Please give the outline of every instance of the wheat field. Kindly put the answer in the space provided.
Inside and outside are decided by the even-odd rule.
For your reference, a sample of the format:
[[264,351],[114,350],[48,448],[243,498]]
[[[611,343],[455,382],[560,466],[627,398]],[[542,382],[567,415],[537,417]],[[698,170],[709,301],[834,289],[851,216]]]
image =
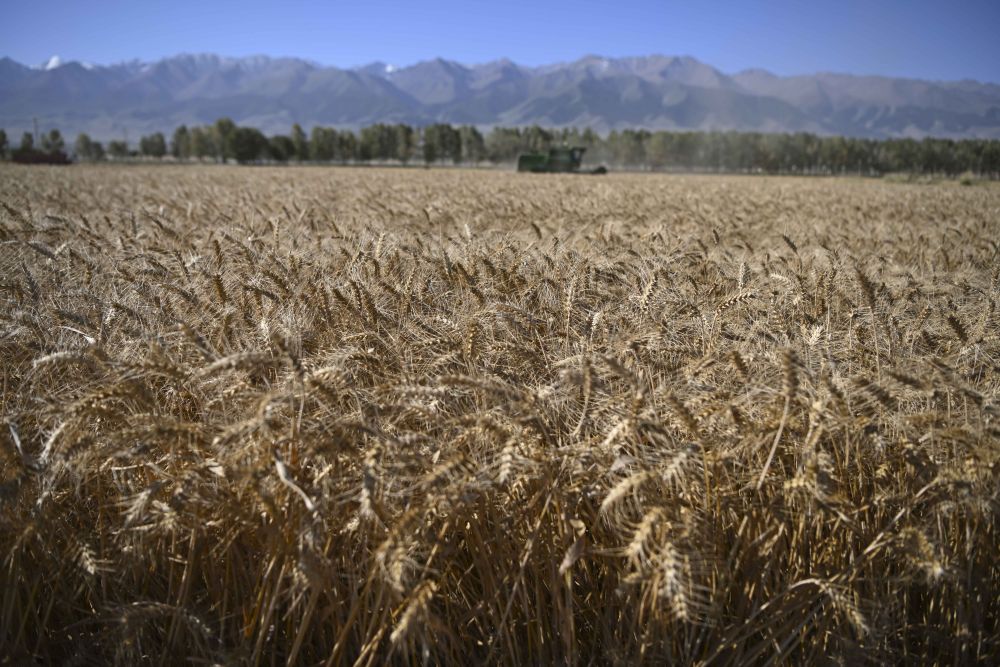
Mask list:
[[1000,483],[1000,188],[833,179],[616,175],[598,178],[449,170],[193,167],[0,167],[0,566],[0,664],[463,664],[959,664],[1000,662]]

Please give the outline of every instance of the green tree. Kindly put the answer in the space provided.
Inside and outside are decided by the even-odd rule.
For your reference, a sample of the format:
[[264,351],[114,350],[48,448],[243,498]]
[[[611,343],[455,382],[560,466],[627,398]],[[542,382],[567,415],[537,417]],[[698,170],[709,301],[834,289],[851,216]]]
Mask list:
[[[850,173],[876,175],[890,171],[923,172],[954,176],[967,170],[994,178],[1000,176],[1000,140],[903,139],[880,140],[840,137],[819,137],[809,133],[771,134],[752,132],[649,132],[642,130],[613,131],[604,139],[590,129],[565,128],[551,130],[536,126],[523,129],[496,127],[484,138],[474,126],[431,125],[417,131],[405,124],[376,124],[361,129],[360,134],[315,126],[306,141],[300,126],[293,127],[292,136],[279,135],[259,142],[264,135],[240,132],[238,156],[235,144],[238,128],[228,119],[221,119],[210,127],[177,127],[170,147],[175,157],[229,157],[243,162],[266,158],[278,161],[309,159],[320,161],[398,160],[404,164],[419,155],[428,163],[444,160],[475,163],[484,160],[507,163],[526,151],[546,152],[551,145],[584,146],[589,162],[612,162],[637,167],[660,169],[667,167],[767,173]],[[75,154],[82,159],[103,159],[104,151],[99,143],[82,134],[75,143]],[[162,136],[151,135],[139,141],[142,155],[160,155]],[[57,130],[42,136],[42,146],[47,152],[66,148]],[[26,132],[16,153],[30,156],[34,151],[34,137]],[[111,142],[108,153],[119,159],[129,154],[123,142]],[[0,156],[4,152],[6,136],[0,129]]]
[[523,152],[525,148],[521,132],[518,128],[510,128],[494,127],[487,136],[485,140],[487,158],[493,162],[507,162],[516,159],[519,153]]
[[217,120],[214,125],[215,142],[215,146],[217,153],[217,159],[223,162],[233,157],[232,138],[237,126],[230,118],[225,117]]
[[981,149],[979,158],[982,165],[980,173],[996,178],[1000,177],[1000,140],[992,140],[985,142]]
[[625,130],[620,133],[613,132],[608,136],[615,162],[623,165],[640,166],[645,163],[645,141],[649,134],[645,131]]
[[8,139],[5,130],[0,129],[0,158],[5,158],[8,150]]
[[453,163],[460,163],[462,155],[462,147],[461,136],[458,130],[447,124],[441,124],[442,154],[453,161]]
[[195,127],[190,130],[191,140],[191,152],[194,157],[201,159],[216,156],[218,152],[214,133],[210,128]]
[[363,162],[368,162],[374,158],[378,157],[379,130],[379,126],[369,126],[361,129],[359,134],[358,153],[359,159]]
[[395,158],[405,165],[413,156],[415,148],[415,138],[413,128],[405,124],[397,124],[394,128],[395,140],[394,138],[395,154]]
[[342,163],[356,160],[358,153],[358,143],[356,135],[351,131],[347,130],[338,132],[337,136],[338,150],[338,158]]
[[115,159],[122,159],[128,157],[129,153],[127,145],[124,141],[118,140],[109,141],[108,148],[108,154]]
[[87,133],[80,133],[77,137],[74,143],[74,152],[77,158],[83,160],[93,160],[94,147],[94,143]]
[[25,152],[30,152],[34,150],[34,137],[32,133],[28,132],[23,132],[20,143],[19,150]]
[[295,159],[301,162],[309,160],[309,143],[305,133],[299,124],[295,123],[292,127],[291,134],[291,138],[295,149],[294,154]]
[[237,127],[232,131],[229,141],[232,155],[239,163],[246,163],[258,160],[263,156],[268,147],[268,140],[257,128]]
[[668,163],[670,158],[671,134],[664,132],[657,132],[652,134],[649,138],[645,152],[649,166],[654,169],[663,169]]
[[384,124],[378,124],[377,158],[380,160],[394,160],[397,156],[397,149],[396,142],[398,137],[395,126]]
[[484,139],[482,135],[476,127],[470,125],[466,125],[459,128],[461,152],[461,160],[468,163],[477,164],[486,158],[486,147]]
[[[337,155],[338,149],[338,140],[337,131],[331,128],[326,128],[319,126],[314,126],[311,131],[308,148],[308,152],[312,159],[323,162],[328,162],[334,160]],[[292,143],[292,149],[289,154],[289,158],[293,157],[296,153],[294,139],[289,139]]]
[[187,159],[191,157],[191,137],[188,129],[185,125],[181,125],[173,132],[171,143],[171,152],[174,157],[178,159]]
[[167,151],[165,138],[162,133],[157,132],[150,135],[145,136],[140,139],[139,149],[141,154],[148,157],[161,158],[165,156]]
[[58,129],[51,129],[48,133],[43,135],[42,140],[42,149],[47,153],[51,154],[64,152],[65,148],[65,143]]
[[430,164],[436,162],[440,154],[440,143],[435,126],[428,126],[422,130],[422,154],[425,164]]
[[[838,173],[844,170],[846,159],[846,143],[844,137],[830,137],[823,140],[820,157],[823,165],[827,170],[833,173]],[[906,140],[912,143],[914,154],[919,150],[919,146],[914,140]]]
[[429,164],[440,159],[450,159],[456,163],[461,160],[461,137],[458,131],[448,124],[432,124],[423,129],[423,153],[424,161]]
[[359,157],[363,160],[384,160],[395,159],[398,153],[396,143],[398,135],[395,127],[380,123],[362,129],[359,141]]
[[533,125],[526,130],[523,135],[524,144],[529,151],[542,153],[546,153],[552,145],[553,138],[552,133],[544,129],[537,125]]
[[268,153],[271,159],[283,163],[288,161],[294,154],[295,150],[294,143],[290,137],[285,135],[277,135],[270,138],[268,142]]
[[595,146],[599,143],[600,139],[599,135],[591,128],[587,126],[580,134],[579,143],[580,145],[589,149]]

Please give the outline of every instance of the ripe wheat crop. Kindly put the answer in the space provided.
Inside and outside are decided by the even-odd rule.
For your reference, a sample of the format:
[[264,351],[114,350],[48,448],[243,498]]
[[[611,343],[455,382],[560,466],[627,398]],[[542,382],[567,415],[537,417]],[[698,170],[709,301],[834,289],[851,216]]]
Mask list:
[[405,170],[72,167],[52,170],[2,167],[0,182],[0,657],[57,664],[605,664],[1000,663],[1000,543],[997,518],[1000,469],[1000,189],[833,180],[615,175],[603,178]]

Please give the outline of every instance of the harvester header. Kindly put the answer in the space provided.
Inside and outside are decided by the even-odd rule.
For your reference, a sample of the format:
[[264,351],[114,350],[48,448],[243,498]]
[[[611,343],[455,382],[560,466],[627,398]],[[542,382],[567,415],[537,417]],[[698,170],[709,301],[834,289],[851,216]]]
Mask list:
[[517,172],[544,173],[573,173],[604,174],[608,170],[602,165],[591,170],[581,171],[582,157],[587,148],[583,147],[575,147],[563,146],[550,148],[548,154],[538,153],[523,154],[518,157]]

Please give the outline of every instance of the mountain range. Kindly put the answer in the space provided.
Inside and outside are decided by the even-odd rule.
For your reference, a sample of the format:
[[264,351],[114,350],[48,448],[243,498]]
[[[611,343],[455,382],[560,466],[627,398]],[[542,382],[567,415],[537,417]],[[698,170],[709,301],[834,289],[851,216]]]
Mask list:
[[208,124],[223,116],[270,133],[287,133],[293,123],[356,128],[379,122],[472,124],[484,128],[496,126],[590,127],[599,132],[621,129],[798,132],[878,138],[903,137],[1000,138],[1000,85],[967,80],[949,82],[829,73],[784,77],[756,68],[729,75],[692,57],[654,56],[618,58],[587,56],[572,62],[528,67],[503,59],[472,66],[437,58],[401,68],[379,62],[353,68],[328,67],[301,59],[265,57],[230,58],[212,54],[184,54],[152,62],[134,61],[104,66],[54,58],[34,68],[0,57],[0,125],[14,141],[37,120],[41,128],[58,127],[67,137],[86,131],[96,139],[131,138],[158,130],[168,133],[180,125]]

